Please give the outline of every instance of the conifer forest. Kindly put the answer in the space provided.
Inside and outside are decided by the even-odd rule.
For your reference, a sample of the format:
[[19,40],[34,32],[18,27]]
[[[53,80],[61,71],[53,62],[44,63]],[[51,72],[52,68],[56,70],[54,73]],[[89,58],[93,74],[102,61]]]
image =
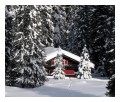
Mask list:
[[[83,56],[86,52],[83,50],[86,46],[87,52],[89,55],[89,60],[93,62],[95,66],[93,73],[101,74],[102,77],[107,77],[109,81],[106,86],[106,96],[113,97],[115,96],[115,5],[6,5],[5,8],[5,86],[15,86],[25,88],[33,88],[43,86],[46,81],[48,81],[47,77],[47,72],[45,66],[45,59],[46,55],[44,47],[48,47],[60,48],[70,52],[78,56]],[[82,62],[79,63],[82,65]]]

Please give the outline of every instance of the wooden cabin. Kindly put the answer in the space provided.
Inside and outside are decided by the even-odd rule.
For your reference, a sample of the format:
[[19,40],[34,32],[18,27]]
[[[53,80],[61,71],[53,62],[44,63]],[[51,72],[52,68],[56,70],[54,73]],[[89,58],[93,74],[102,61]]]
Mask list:
[[60,48],[47,47],[46,49],[45,47],[46,57],[46,69],[49,75],[51,75],[51,74],[55,68],[55,65],[54,60],[59,52],[60,53],[61,53],[63,58],[63,62],[65,75],[74,76],[75,74],[78,70],[78,66],[80,59],[80,57],[76,55],[64,50]]

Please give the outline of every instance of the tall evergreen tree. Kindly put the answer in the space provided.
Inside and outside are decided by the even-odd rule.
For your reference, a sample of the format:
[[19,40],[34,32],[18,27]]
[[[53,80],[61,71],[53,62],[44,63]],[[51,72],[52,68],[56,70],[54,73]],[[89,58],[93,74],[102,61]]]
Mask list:
[[[109,6],[93,6],[94,10],[93,8],[92,12],[93,10],[90,22],[90,33],[91,35],[89,40],[88,40],[90,45],[92,49],[92,53],[91,54],[93,58],[92,58],[95,62],[96,63],[96,67],[100,65],[100,66],[102,65],[106,71],[107,72],[107,76],[111,76],[110,73],[109,69],[111,68],[111,64],[109,63],[111,58],[111,60],[114,60],[115,54],[114,56],[114,51],[115,45],[114,47],[115,42],[114,44],[115,39],[114,24],[114,16],[115,18],[114,14],[115,10],[114,12],[114,6],[113,6],[107,5]],[[110,52],[112,56],[110,58],[109,54]],[[114,62],[112,68],[114,71]]]
[[64,25],[64,33],[66,36],[65,35],[66,40],[64,42],[64,46],[62,46],[62,48],[71,52],[76,52],[72,50],[76,50],[74,49],[75,47],[76,33],[75,28],[76,30],[75,21],[74,23],[75,19],[78,6],[74,6],[68,5],[65,7],[66,16],[64,17],[66,17]]
[[40,26],[40,31],[38,30],[36,31],[41,32],[42,37],[41,35],[41,41],[46,47],[51,46],[53,46],[53,38],[54,38],[53,34],[54,30],[54,26],[52,20],[52,15],[53,9],[52,11],[52,6],[48,5],[40,5],[42,6],[37,6],[37,20],[38,18],[37,23],[41,24],[37,27],[39,28]]
[[[45,54],[43,49],[44,45],[42,44],[40,39],[40,35],[34,35],[37,33],[33,32],[35,28],[30,24],[33,24],[33,20],[36,20],[31,18],[31,13],[33,9],[36,9],[32,6],[28,6],[24,5],[25,6],[17,6],[16,9],[12,9],[15,10],[16,10],[15,15],[14,22],[14,26],[13,30],[14,30],[13,36],[14,36],[13,42],[13,46],[12,51],[13,57],[11,63],[12,63],[11,68],[12,66],[12,72],[14,72],[14,85],[19,85],[22,87],[33,87],[40,86],[45,83],[44,82],[46,79],[45,74],[46,76],[46,72],[44,66]],[[10,6],[13,8],[14,8],[14,6]],[[35,21],[34,26],[36,23]]]
[[52,21],[54,25],[54,33],[53,31],[54,35],[54,46],[56,47],[60,46],[64,46],[64,44],[66,37],[65,32],[64,34],[65,30],[64,26],[65,24],[63,23],[67,22],[65,20],[66,15],[65,10],[65,6],[60,6],[56,5],[58,6],[54,5],[52,8],[53,12],[52,13]]
[[13,37],[12,32],[13,34],[13,18],[11,14],[10,14],[8,10],[9,10],[9,6],[7,7],[5,7],[5,83],[6,85],[10,85],[11,87],[12,83],[12,79],[11,75],[12,77],[11,68],[11,62],[12,56],[11,58],[12,53],[11,55],[13,44],[12,43]]

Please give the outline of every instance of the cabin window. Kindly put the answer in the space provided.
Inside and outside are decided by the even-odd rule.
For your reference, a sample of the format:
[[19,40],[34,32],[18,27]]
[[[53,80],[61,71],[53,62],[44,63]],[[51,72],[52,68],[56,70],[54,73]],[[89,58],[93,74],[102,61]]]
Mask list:
[[65,61],[65,65],[68,65],[68,61],[66,59]]
[[63,60],[63,65],[68,65],[68,61],[64,59]]
[[54,65],[55,63],[53,59],[51,62],[51,65]]
[[[62,64],[64,65],[68,65],[68,61],[64,59],[63,60]],[[52,60],[51,63],[51,65],[55,65],[55,60]]]

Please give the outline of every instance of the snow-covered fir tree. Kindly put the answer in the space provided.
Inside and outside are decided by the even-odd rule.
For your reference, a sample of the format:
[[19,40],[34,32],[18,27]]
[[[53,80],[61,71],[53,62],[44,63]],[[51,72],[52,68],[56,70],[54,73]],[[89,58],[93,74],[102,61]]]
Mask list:
[[108,89],[108,92],[105,94],[110,97],[115,97],[115,74],[113,75],[112,76],[109,81],[106,88]]
[[[36,29],[32,26],[33,24],[36,25],[37,20],[32,18],[35,18],[33,17],[32,17],[31,12],[36,10],[34,10],[34,6],[29,6],[23,5],[25,6],[20,5],[22,6],[11,6],[11,8],[14,8],[13,11],[15,14],[14,17],[14,26],[13,31],[14,29],[13,35],[14,37],[13,42],[13,46],[12,51],[13,57],[11,63],[12,63],[11,68],[12,66],[12,72],[14,72],[14,85],[19,85],[22,87],[35,87],[43,85],[46,79],[46,72],[44,66],[45,55],[44,50],[44,46],[41,42],[40,37],[42,36],[39,34],[35,34],[37,33],[33,31]],[[15,10],[16,12],[14,12]],[[35,16],[35,13],[34,14]]]
[[5,84],[8,85],[12,86],[12,82],[13,84],[12,80],[13,82],[12,78],[11,63],[12,55],[11,57],[12,53],[12,49],[13,45],[12,43],[13,37],[13,33],[12,35],[13,31],[13,17],[11,13],[9,12],[10,10],[9,11],[9,6],[7,7],[5,7]]
[[52,9],[53,9],[52,16],[52,21],[54,25],[54,33],[53,31],[54,35],[54,45],[55,47],[62,46],[63,46],[64,42],[66,38],[65,33],[65,27],[64,29],[65,24],[66,20],[65,22],[66,15],[65,10],[65,6],[59,5],[54,5]]
[[110,76],[114,74],[114,69],[115,67],[113,62],[111,65],[110,61],[113,61],[114,63],[115,55],[114,51],[115,45],[115,29],[114,31],[115,24],[114,26],[115,18],[115,7],[110,5],[106,6],[102,6],[98,5],[99,6],[92,6],[92,10],[91,8],[92,13],[90,17],[90,26],[89,33],[90,31],[89,39],[86,40],[88,41],[90,48],[91,46],[91,54],[92,58],[94,61],[96,65],[96,68],[100,68],[98,67],[100,66],[104,67],[105,71],[108,77],[109,76]]
[[36,7],[37,11],[37,16],[36,14],[37,21],[38,25],[39,23],[38,28],[40,28],[40,32],[38,29],[37,31],[41,33],[42,37],[41,35],[41,41],[46,47],[51,46],[53,46],[53,39],[54,35],[53,37],[54,27],[52,19],[52,11],[53,13],[52,6],[50,5],[40,5],[42,6],[38,6]]
[[88,79],[92,78],[91,72],[91,68],[94,67],[92,63],[90,62],[88,50],[87,51],[86,44],[83,49],[82,53],[80,57],[80,62],[78,66],[78,70],[80,75],[80,78]]
[[64,67],[62,63],[63,63],[63,60],[62,55],[63,54],[59,53],[60,48],[59,47],[57,57],[54,59],[55,63],[55,68],[52,74],[55,79],[65,79],[65,74],[63,70],[64,70]]

